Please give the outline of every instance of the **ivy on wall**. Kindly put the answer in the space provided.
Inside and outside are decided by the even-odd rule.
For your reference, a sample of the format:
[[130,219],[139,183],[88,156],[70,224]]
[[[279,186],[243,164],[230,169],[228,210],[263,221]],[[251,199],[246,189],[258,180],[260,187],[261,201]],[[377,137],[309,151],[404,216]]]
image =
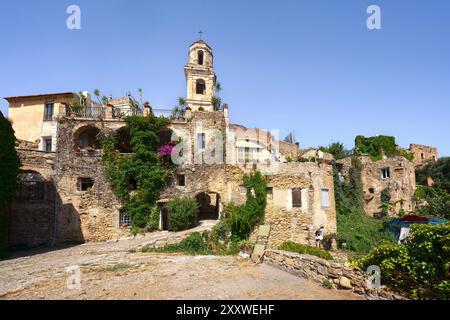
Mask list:
[[382,160],[383,155],[389,157],[398,156],[402,156],[409,160],[413,160],[413,154],[406,151],[402,149],[397,148],[395,137],[391,136],[386,136],[382,135],[371,137],[365,137],[359,134],[355,139],[355,150],[357,153],[366,154],[374,161]]
[[242,205],[236,205],[232,203],[228,204],[225,211],[224,217],[220,223],[213,228],[212,235],[213,241],[219,241],[236,243],[248,239],[255,226],[264,222],[265,212],[267,201],[267,184],[263,176],[259,171],[244,175],[243,184],[247,188],[246,203]]
[[6,252],[7,213],[6,210],[9,203],[15,195],[17,184],[17,179],[20,167],[20,161],[15,148],[15,140],[14,131],[9,120],[4,117],[0,111],[0,164],[1,162],[0,171],[0,216],[0,256]]
[[159,144],[158,132],[166,127],[171,122],[167,118],[151,115],[145,116],[132,116],[125,118],[126,126],[129,129],[133,154],[122,154],[116,149],[117,137],[115,133],[104,134],[101,139],[104,152],[103,160],[105,165],[105,171],[113,190],[122,202],[121,214],[130,216],[132,223],[132,231],[136,232],[149,227],[154,227],[154,217],[151,213],[155,211],[156,202],[159,198],[161,190],[171,181],[174,167],[162,162],[157,152]]

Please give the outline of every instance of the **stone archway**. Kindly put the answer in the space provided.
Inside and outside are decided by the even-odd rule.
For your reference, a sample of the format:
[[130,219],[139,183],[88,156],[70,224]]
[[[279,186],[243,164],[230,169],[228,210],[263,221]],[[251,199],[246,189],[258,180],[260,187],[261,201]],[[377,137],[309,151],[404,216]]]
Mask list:
[[25,170],[20,173],[17,190],[16,197],[11,204],[9,215],[8,242],[11,247],[48,245],[52,241],[54,234],[55,210],[55,202],[57,194],[53,182],[47,179],[39,172],[32,170]]
[[83,150],[101,150],[101,145],[99,139],[98,141],[98,136],[101,130],[95,126],[88,125],[80,128],[75,132],[74,137],[74,146],[76,151]]
[[220,217],[220,194],[213,192],[201,192],[195,197],[199,206],[199,221],[206,220],[218,220]]

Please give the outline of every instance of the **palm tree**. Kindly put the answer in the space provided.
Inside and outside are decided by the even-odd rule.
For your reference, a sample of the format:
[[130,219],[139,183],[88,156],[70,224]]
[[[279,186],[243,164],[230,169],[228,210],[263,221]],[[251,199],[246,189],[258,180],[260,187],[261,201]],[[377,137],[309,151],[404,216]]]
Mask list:
[[218,111],[221,110],[221,98],[216,96],[213,96],[211,99],[211,103],[213,106],[214,111]]
[[143,93],[143,89],[139,88],[138,89],[138,94],[140,98],[140,103],[143,104],[143,100],[142,97]]
[[215,90],[218,95],[220,93],[222,88],[221,89],[221,84],[222,83],[218,82],[216,84]]

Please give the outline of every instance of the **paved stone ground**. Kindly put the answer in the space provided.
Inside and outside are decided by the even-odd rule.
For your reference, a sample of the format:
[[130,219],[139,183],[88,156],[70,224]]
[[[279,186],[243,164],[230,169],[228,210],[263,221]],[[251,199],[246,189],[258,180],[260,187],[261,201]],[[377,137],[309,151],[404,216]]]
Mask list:
[[[159,233],[116,242],[81,245],[49,251],[27,251],[0,262],[0,299],[73,299],[77,300],[96,299],[247,299],[361,299],[360,296],[344,291],[328,290],[312,282],[292,275],[266,265],[256,265],[247,260],[232,256],[200,256],[168,255],[133,252],[129,251],[150,242],[154,242],[156,238],[167,237],[165,233]],[[71,274],[66,273],[66,268],[76,265],[81,267],[81,289],[67,290],[67,279]]]

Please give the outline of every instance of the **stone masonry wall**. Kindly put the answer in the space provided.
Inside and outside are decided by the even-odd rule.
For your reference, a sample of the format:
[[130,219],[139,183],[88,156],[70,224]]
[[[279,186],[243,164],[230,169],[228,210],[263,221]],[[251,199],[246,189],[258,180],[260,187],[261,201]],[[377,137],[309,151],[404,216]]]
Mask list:
[[[396,203],[394,210],[389,214],[397,216],[402,208],[407,213],[413,211],[415,207],[415,203],[413,198],[416,187],[414,164],[410,161],[403,157],[398,156],[377,161],[373,161],[367,156],[358,157],[362,164],[362,170],[361,175],[364,203],[364,210],[369,216],[379,215],[381,211],[381,193],[384,189],[388,189],[390,193],[392,203]],[[348,180],[349,170],[351,166],[351,157],[337,161],[340,174]],[[381,174],[382,170],[388,168],[390,177],[383,179]],[[399,202],[403,199],[403,203]]]
[[415,166],[421,166],[431,161],[437,161],[439,158],[438,153],[438,149],[434,147],[422,145],[414,144],[410,144],[410,146],[409,151],[413,153],[414,157],[413,161]]
[[311,255],[302,255],[295,253],[277,250],[267,250],[263,258],[265,263],[300,277],[311,280],[321,285],[328,281],[334,289],[350,290],[357,294],[363,295],[366,299],[373,300],[404,300],[404,298],[386,290],[385,288],[373,289],[368,286],[366,282],[367,278],[366,274],[351,267],[334,262],[325,260]]
[[[119,210],[120,204],[110,187],[104,172],[104,167],[101,157],[101,151],[89,156],[75,152],[76,148],[75,136],[80,129],[87,126],[95,127],[102,131],[117,130],[126,125],[123,121],[87,120],[63,118],[60,122],[58,141],[58,152],[56,168],[56,177],[55,181],[60,200],[58,204],[57,234],[59,242],[78,241],[98,242],[117,238],[122,234],[119,225]],[[91,189],[84,191],[77,190],[77,182],[78,178],[92,178],[94,183]]]
[[53,170],[55,154],[33,150],[19,149],[17,151],[21,161],[21,172],[34,172],[39,174],[44,181],[43,188],[43,192],[44,198],[39,200],[29,200],[15,199],[12,203],[10,208],[8,238],[8,242],[10,246],[33,246],[46,245],[52,242],[54,235],[55,209],[56,193],[53,182],[54,176],[54,170]]

